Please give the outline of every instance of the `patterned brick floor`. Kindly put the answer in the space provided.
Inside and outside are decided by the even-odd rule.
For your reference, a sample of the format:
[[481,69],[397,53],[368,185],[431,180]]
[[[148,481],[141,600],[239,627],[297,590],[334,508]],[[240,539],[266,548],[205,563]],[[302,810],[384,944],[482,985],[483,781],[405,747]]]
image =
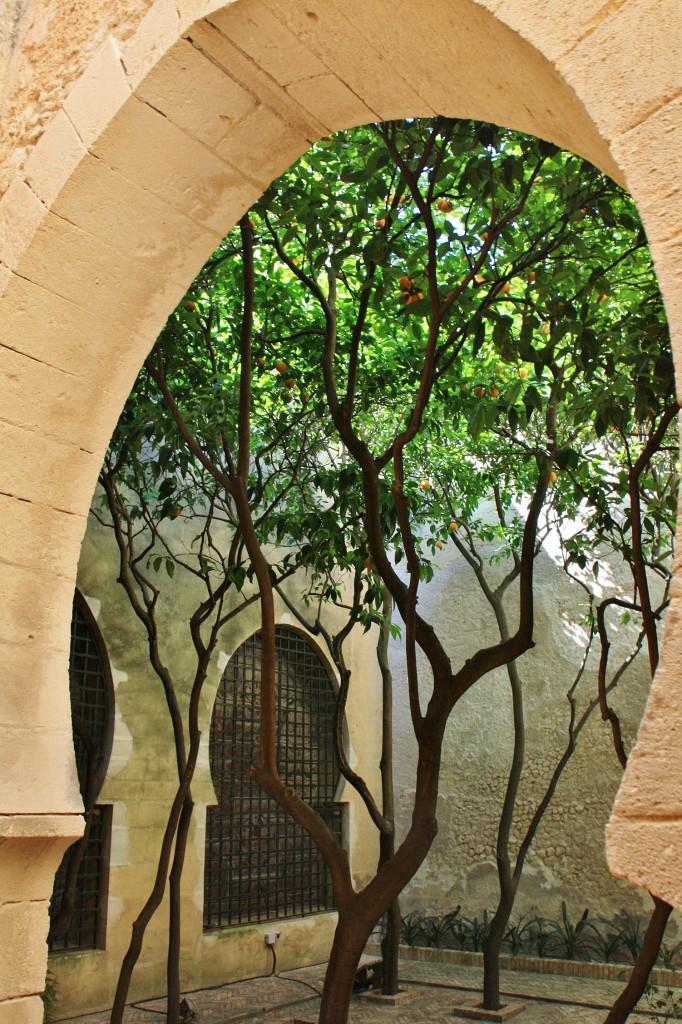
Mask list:
[[[253,1024],[282,1024],[297,1019],[316,1022],[319,1004],[317,993],[323,982],[325,965],[318,965],[272,977],[237,983],[190,994],[199,1012],[198,1024],[232,1024],[241,1020]],[[416,991],[415,997],[399,1006],[384,1006],[360,997],[354,998],[350,1018],[351,1024],[446,1024],[457,1024],[456,1006],[481,991],[482,972],[479,968],[403,960],[401,964],[401,979],[406,988]],[[622,989],[622,982],[589,980],[506,970],[502,976],[502,989],[508,999],[525,1004],[523,1013],[513,1019],[521,1024],[602,1024],[607,1010]],[[163,1024],[164,1000],[153,1000],[128,1007],[124,1024]],[[68,1024],[107,1024],[110,1016],[105,1012],[73,1018]],[[642,1011],[631,1018],[631,1024],[653,1020]]]

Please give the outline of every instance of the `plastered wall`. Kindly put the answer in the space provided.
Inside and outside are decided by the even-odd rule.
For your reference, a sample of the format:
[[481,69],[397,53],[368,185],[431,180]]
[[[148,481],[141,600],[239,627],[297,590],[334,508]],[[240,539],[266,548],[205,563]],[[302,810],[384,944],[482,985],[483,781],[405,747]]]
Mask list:
[[[461,904],[463,917],[495,910],[499,896],[496,863],[497,830],[512,760],[513,724],[510,682],[506,670],[497,670],[477,683],[455,707],[445,734],[438,813],[439,831],[427,859],[402,896],[402,911],[443,915]],[[651,902],[646,894],[609,873],[604,848],[604,831],[622,776],[609,725],[603,722],[597,705],[576,738],[575,749],[537,832],[523,875],[513,914],[530,913],[559,918],[562,898],[578,916],[587,905],[593,915],[611,916],[623,907],[635,914],[648,914]],[[552,534],[534,562],[535,647],[516,662],[522,688],[524,729],[524,766],[510,837],[512,864],[532,818],[567,747],[571,714],[568,690],[574,702],[574,726],[597,697],[598,639],[590,647],[585,618],[588,606],[584,589],[560,568],[556,537]],[[469,566],[452,543],[436,554],[434,579],[420,590],[420,609],[444,643],[455,668],[480,647],[500,640],[492,609]],[[415,747],[408,704],[403,643],[395,640],[390,650],[395,689],[395,743],[401,754],[395,766],[399,828],[404,831],[414,796]],[[608,701],[619,716],[626,749],[631,750],[650,688],[647,658],[640,655],[628,666]],[[610,681],[636,648],[638,628],[612,615],[607,618],[611,646],[607,677]],[[595,591],[598,600],[630,590],[629,571],[617,560],[602,559]],[[488,583],[495,587],[509,571],[509,564],[489,564],[495,545],[480,545]],[[513,586],[504,601],[511,629],[519,612]],[[423,704],[429,695],[428,665],[420,664]]]
[[[120,966],[130,940],[130,928],[153,886],[162,834],[178,781],[171,725],[161,684],[150,666],[147,638],[118,580],[118,552],[112,532],[91,516],[83,545],[78,574],[78,588],[85,594],[107,647],[115,690],[115,728],[109,765],[98,803],[111,805],[112,825],[104,950],[55,954],[49,957],[58,995],[55,1012],[60,1018],[110,1007]],[[268,973],[273,965],[263,936],[273,923],[207,932],[203,931],[204,861],[206,805],[216,803],[208,759],[208,739],[215,695],[226,663],[240,644],[261,627],[257,602],[233,618],[223,630],[202,695],[199,724],[204,740],[192,788],[195,810],[183,877],[182,926],[182,989],[190,990]],[[381,792],[379,774],[380,738],[372,724],[381,719],[381,687],[374,654],[376,637],[356,629],[347,642],[345,651],[352,676],[348,707],[348,758],[378,796]],[[205,595],[194,577],[177,565],[171,584],[163,570],[157,580],[161,593],[157,611],[160,657],[171,673],[185,720],[196,660],[188,626],[189,617]],[[278,922],[277,962],[280,970],[324,960],[331,942],[336,915],[318,914]],[[378,835],[355,791],[340,781],[337,797],[344,809],[351,867],[356,884],[361,885],[373,874],[378,855]],[[168,918],[164,906],[150,923],[130,995],[131,999],[164,994]],[[190,550],[197,528],[190,517],[166,523],[165,538],[178,551]],[[276,621],[305,631],[279,598]],[[287,582],[288,597],[293,603],[306,581],[298,577]],[[343,625],[343,613],[330,613],[323,624],[334,633]],[[312,635],[310,641],[328,665],[328,651]],[[228,540],[214,532],[214,543],[227,549]]]
[[[88,0],[68,5],[17,0],[6,7],[7,25],[0,48],[4,71],[5,191],[0,202],[0,340],[4,389],[0,433],[0,583],[6,596],[0,628],[3,675],[0,687],[0,859],[6,903],[0,909],[0,949],[16,951],[0,967],[0,1024],[36,1024],[42,1012],[37,994],[44,973],[49,877],[67,840],[79,833],[79,803],[69,734],[66,647],[70,601],[87,510],[103,452],[131,383],[162,322],[219,239],[263,188],[317,137],[371,119],[438,112],[493,120],[543,136],[586,156],[627,185],[644,219],[669,316],[678,361],[682,324],[680,249],[682,232],[680,39],[682,20],[677,0],[480,0],[437,0],[418,9],[402,0],[263,0],[161,0],[113,5]],[[609,828],[610,867],[682,905],[682,770],[672,753],[682,720],[679,667],[682,648],[676,587],[656,688]],[[34,871],[21,868],[27,843],[31,844]]]

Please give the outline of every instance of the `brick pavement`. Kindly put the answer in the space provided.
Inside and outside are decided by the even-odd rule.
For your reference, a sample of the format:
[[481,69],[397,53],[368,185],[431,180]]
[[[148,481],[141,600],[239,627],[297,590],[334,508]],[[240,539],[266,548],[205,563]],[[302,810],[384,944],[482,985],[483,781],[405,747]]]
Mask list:
[[[299,1019],[312,1024],[316,1021],[319,1002],[317,994],[323,982],[325,965],[317,965],[269,978],[256,979],[190,994],[199,1011],[198,1024],[232,1024],[241,1020],[253,1024],[283,1024]],[[360,997],[353,998],[349,1024],[446,1024],[457,1024],[456,1007],[481,992],[482,972],[479,967],[401,960],[401,979],[406,988],[418,994],[399,1006],[388,1006]],[[622,982],[587,979],[516,971],[502,971],[502,990],[509,1000],[524,1002],[524,1012],[513,1020],[523,1024],[602,1024],[607,1010],[622,989]],[[163,1024],[164,1000],[151,1000],[126,1008],[125,1024]],[[105,1012],[73,1018],[68,1024],[107,1024],[110,1016]],[[637,1012],[631,1019],[631,1024],[653,1020],[649,1014]]]

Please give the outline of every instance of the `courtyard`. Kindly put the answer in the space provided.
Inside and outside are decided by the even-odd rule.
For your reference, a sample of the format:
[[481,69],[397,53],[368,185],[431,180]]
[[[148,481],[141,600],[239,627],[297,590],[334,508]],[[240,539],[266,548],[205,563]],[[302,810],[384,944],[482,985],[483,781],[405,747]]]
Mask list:
[[[187,995],[196,1012],[196,1024],[231,1024],[244,1021],[254,1024],[311,1024],[317,1022],[320,992],[326,965],[320,964],[271,976],[197,991]],[[351,1007],[350,1024],[434,1024],[467,1019],[457,1014],[457,1007],[472,1001],[482,992],[482,967],[405,958],[400,961],[400,975],[406,998],[395,1006],[370,994],[354,995]],[[602,1024],[606,1013],[622,990],[622,981],[508,970],[502,972],[502,992],[509,1003],[522,1003],[524,1008],[514,1019],[529,1024]],[[165,1019],[165,999],[152,999],[127,1006],[124,1024],[161,1024]],[[63,1024],[108,1024],[109,1012],[103,1012],[70,1019]],[[648,1020],[666,1020],[665,1014],[656,1015],[644,1009],[633,1016],[633,1024]],[[667,986],[660,985],[661,994]],[[681,988],[675,994],[682,996]]]

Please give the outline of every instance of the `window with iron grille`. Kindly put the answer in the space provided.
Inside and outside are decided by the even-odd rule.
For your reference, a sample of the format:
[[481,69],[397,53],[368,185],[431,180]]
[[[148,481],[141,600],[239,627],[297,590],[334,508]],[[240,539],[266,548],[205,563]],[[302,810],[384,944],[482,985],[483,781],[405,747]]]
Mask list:
[[[308,834],[252,781],[248,769],[257,759],[260,696],[259,691],[261,648],[260,634],[255,634],[236,651],[223,675],[216,697],[210,731],[210,763],[218,804],[207,809],[205,876],[204,927],[208,930],[248,922],[261,922],[333,909],[333,896],[329,876],[322,856]],[[279,626],[276,631],[278,719],[278,767],[282,778],[319,813],[341,841],[341,807],[333,802],[339,779],[334,742],[335,699],[332,676],[311,642],[293,629]]]
[[106,772],[113,732],[113,688],[108,661],[101,635],[86,602],[77,591],[74,601],[71,629],[70,662],[70,694],[74,744],[78,777],[85,810],[85,831],[83,837],[68,849],[56,874],[50,909],[49,949],[55,951],[97,948],[103,945],[103,911],[110,826],[110,808],[96,805],[96,801]]

